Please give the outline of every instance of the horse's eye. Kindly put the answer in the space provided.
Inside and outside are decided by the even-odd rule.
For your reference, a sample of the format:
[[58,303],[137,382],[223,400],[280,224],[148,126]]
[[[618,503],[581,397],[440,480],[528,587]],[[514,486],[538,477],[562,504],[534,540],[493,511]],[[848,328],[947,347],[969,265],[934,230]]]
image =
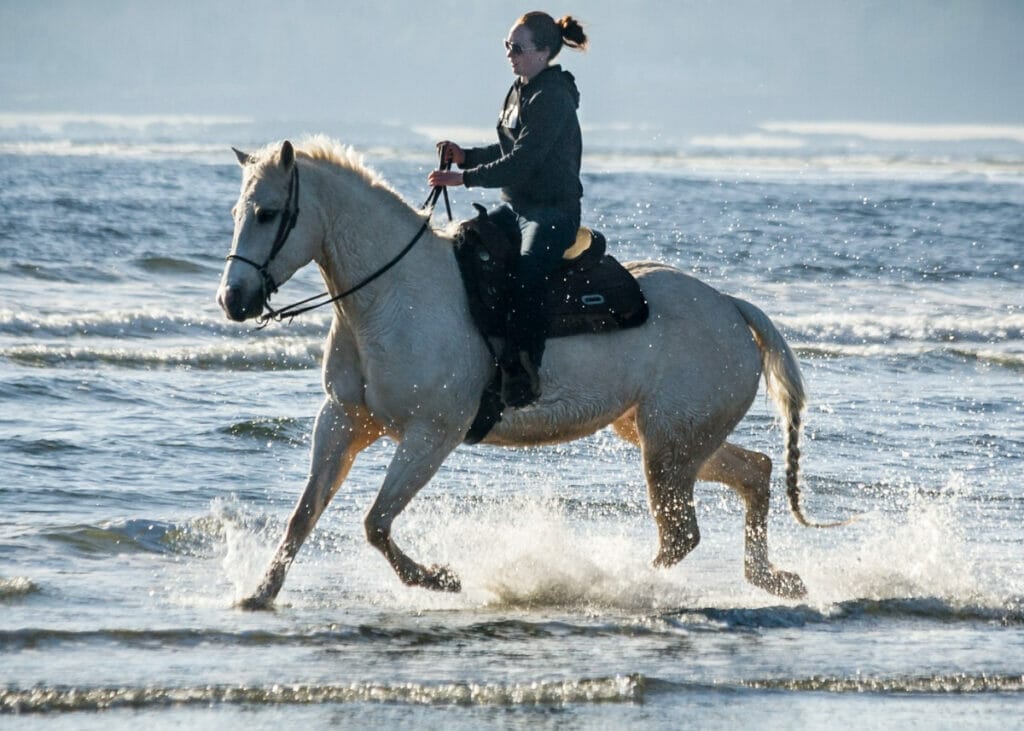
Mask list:
[[256,213],[256,219],[258,223],[263,224],[271,222],[277,216],[277,211],[268,209],[259,209]]

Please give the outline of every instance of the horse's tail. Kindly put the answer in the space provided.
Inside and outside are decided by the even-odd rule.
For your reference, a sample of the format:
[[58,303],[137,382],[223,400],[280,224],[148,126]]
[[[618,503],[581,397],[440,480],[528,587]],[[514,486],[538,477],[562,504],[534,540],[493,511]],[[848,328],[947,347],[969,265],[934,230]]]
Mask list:
[[798,478],[800,453],[799,442],[802,420],[802,412],[806,403],[803,381],[797,359],[786,341],[767,315],[755,305],[741,299],[730,297],[753,333],[759,348],[768,391],[784,422],[786,462],[786,489],[789,505],[799,524],[810,527],[824,527],[808,521],[802,511]]

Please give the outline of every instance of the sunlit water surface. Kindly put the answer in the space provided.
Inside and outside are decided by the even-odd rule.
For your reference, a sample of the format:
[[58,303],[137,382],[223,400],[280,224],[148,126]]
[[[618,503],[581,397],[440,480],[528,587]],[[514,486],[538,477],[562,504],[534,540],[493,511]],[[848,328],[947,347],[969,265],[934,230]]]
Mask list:
[[[571,445],[530,450],[461,447],[396,524],[396,535],[413,556],[454,567],[464,592],[443,596],[404,587],[363,537],[362,523],[395,445],[384,440],[365,451],[293,567],[274,612],[244,613],[233,607],[260,579],[308,469],[308,434],[322,395],[317,365],[328,320],[320,314],[257,332],[226,321],[212,299],[230,239],[239,172],[227,147],[201,139],[112,142],[103,135],[68,141],[8,128],[0,146],[0,712],[1,724],[105,728],[111,723],[279,728],[283,724],[469,728],[628,726],[724,728],[875,727],[1008,727],[1024,715],[1024,581],[1022,577],[1024,336],[1024,152],[980,149],[967,157],[880,148],[866,155],[831,138],[782,157],[771,151],[595,151],[586,171],[585,219],[606,233],[618,258],[666,260],[727,292],[752,300],[772,316],[800,356],[810,397],[802,460],[806,511],[818,519],[859,518],[844,529],[801,529],[787,512],[776,476],[769,544],[776,564],[802,574],[810,591],[805,601],[781,601],[748,585],[742,577],[742,510],[739,498],[718,484],[697,485],[702,543],[671,571],[651,567],[656,539],[636,450],[606,431]],[[422,201],[431,144],[394,150],[379,138],[368,159],[409,201]],[[783,440],[766,397],[759,397],[732,439],[780,460]],[[319,275],[311,268],[284,287],[281,302],[317,291]],[[489,195],[455,191],[458,215]]]

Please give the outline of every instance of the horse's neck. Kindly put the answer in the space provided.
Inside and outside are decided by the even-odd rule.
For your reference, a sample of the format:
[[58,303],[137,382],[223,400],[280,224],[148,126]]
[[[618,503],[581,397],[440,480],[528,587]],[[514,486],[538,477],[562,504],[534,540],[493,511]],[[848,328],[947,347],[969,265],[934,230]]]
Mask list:
[[[344,170],[322,174],[323,184],[318,198],[326,225],[322,256],[318,261],[329,290],[335,295],[353,288],[372,277],[396,257],[413,239],[424,224],[423,217],[388,189],[371,184],[356,172]],[[458,271],[449,243],[439,238],[428,224],[421,237],[404,257],[384,273],[339,303],[341,314],[360,330],[371,327],[373,323],[398,319],[407,326],[414,326],[415,321],[426,315],[433,318],[444,317],[443,308],[459,290]]]

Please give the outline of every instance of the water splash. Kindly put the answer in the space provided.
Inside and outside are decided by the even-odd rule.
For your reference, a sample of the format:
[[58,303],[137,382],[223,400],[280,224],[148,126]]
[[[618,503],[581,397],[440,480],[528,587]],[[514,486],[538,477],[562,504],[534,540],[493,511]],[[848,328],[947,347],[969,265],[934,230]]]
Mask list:
[[970,534],[971,513],[978,509],[978,503],[961,476],[953,475],[939,491],[904,488],[895,510],[876,510],[866,513],[852,526],[833,533],[814,536],[815,549],[803,552],[808,562],[802,573],[811,590],[810,600],[821,608],[853,600],[880,601],[907,599],[931,599],[952,610],[973,608],[982,611],[1004,611],[1012,615],[1024,592],[1024,584],[1019,577],[1011,577],[998,567],[1002,562],[986,561],[984,544]]
[[236,498],[215,500],[212,506],[213,516],[221,531],[223,555],[220,562],[223,572],[233,588],[232,604],[237,603],[250,594],[258,584],[273,554],[275,543],[270,531],[270,525],[266,518],[247,509]]

